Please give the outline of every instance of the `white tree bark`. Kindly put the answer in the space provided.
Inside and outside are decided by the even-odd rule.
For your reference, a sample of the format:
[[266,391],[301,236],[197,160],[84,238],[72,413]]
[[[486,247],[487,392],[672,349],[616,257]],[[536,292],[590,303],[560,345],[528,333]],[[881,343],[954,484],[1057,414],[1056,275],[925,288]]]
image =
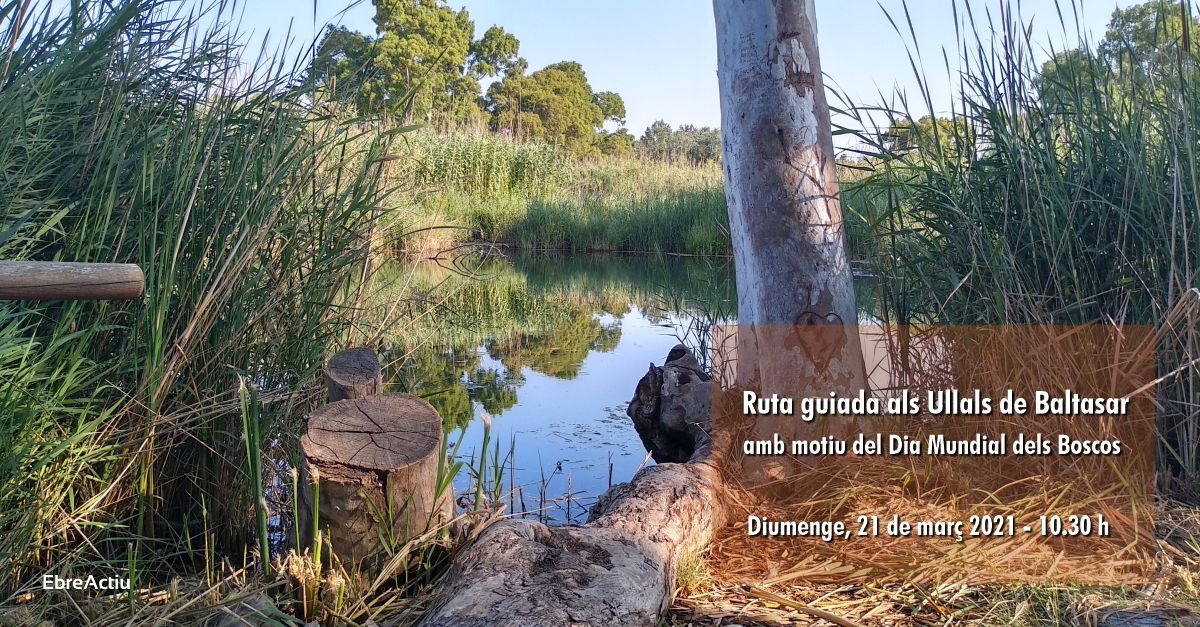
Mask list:
[[[748,389],[796,396],[858,391],[866,380],[857,327],[857,315],[851,268],[847,259],[830,123],[818,51],[814,0],[713,0],[717,35],[724,170],[739,302],[737,346],[738,380]],[[796,435],[796,419],[761,417],[745,433],[760,438],[774,433]],[[773,469],[761,469],[770,477],[779,474]]]
[[815,14],[812,0],[714,0],[717,30],[724,159],[727,196],[735,256],[741,324],[855,323],[855,301],[845,249],[830,123],[817,48]]

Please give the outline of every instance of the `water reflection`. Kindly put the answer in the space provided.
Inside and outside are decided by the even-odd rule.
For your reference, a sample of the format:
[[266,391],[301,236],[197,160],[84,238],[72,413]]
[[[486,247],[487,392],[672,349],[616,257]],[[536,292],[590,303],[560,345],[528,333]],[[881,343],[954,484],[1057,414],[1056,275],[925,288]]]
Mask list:
[[416,291],[431,314],[394,333],[384,356],[389,389],[422,396],[439,410],[452,444],[461,440],[461,457],[479,456],[482,439],[481,414],[492,416],[492,442],[502,442],[501,459],[514,449],[506,467],[506,503],[510,510],[561,522],[582,517],[588,504],[613,482],[627,481],[644,461],[645,453],[623,410],[650,361],[660,361],[679,336],[695,336],[697,321],[729,317],[736,308],[731,265],[727,261],[655,257],[522,255],[508,258],[463,258],[451,263],[424,262],[414,267],[392,267],[395,283]]

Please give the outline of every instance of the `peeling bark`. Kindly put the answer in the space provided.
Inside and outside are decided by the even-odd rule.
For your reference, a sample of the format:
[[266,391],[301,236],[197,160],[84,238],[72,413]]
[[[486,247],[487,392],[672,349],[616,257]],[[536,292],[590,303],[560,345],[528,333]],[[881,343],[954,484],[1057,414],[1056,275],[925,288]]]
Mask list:
[[[851,268],[847,259],[833,143],[817,44],[815,7],[813,0],[714,0],[722,123],[723,163],[739,304],[736,344],[736,381],[745,389],[796,396],[824,395],[831,391],[852,393],[865,387],[866,379],[859,338]],[[745,428],[747,437],[766,440],[778,433],[784,440],[797,438],[800,425],[789,417],[760,416]],[[746,476],[766,482],[796,472],[781,460],[758,462]]]

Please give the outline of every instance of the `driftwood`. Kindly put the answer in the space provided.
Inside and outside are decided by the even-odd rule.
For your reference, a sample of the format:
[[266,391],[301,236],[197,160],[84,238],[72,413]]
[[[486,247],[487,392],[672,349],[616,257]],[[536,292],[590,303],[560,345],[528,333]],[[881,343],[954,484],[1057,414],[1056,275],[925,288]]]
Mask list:
[[711,416],[673,416],[672,426],[660,425],[648,431],[655,422],[648,407],[703,408],[711,391],[707,385],[683,385],[691,400],[665,399],[663,380],[691,369],[691,355],[678,346],[671,361],[688,364],[673,374],[670,362],[658,371],[653,368],[640,384],[634,401],[639,407],[635,421],[644,440],[666,444],[670,433],[679,433],[682,441],[670,443],[671,457],[686,459],[686,463],[666,463],[641,469],[630,483],[615,486],[599,498],[586,525],[549,527],[529,520],[508,519],[490,525],[455,557],[454,567],[440,586],[441,599],[424,619],[423,626],[544,625],[656,625],[669,606],[677,569],[683,560],[697,557],[724,522],[721,481],[710,461],[707,433],[697,434],[696,427],[711,423]]
[[382,374],[379,360],[374,351],[367,348],[354,348],[341,351],[333,356],[326,367],[325,377],[329,402],[334,402],[346,399],[362,398],[380,393],[382,386]]
[[657,463],[681,463],[689,461],[696,451],[707,451],[710,446],[710,433],[712,424],[711,401],[711,377],[704,372],[697,360],[684,346],[678,345],[670,351],[662,368],[651,364],[648,372],[638,384],[627,411],[644,445]]
[[144,280],[143,273],[137,265],[123,264],[0,261],[0,300],[131,300],[142,296]]
[[397,547],[411,536],[422,533],[432,524],[441,524],[445,499],[437,499],[438,458],[441,450],[442,422],[435,409],[423,400],[406,395],[379,395],[358,399],[348,399],[325,405],[310,415],[306,434],[301,439],[301,538],[306,545],[311,544],[314,532],[311,517],[314,481],[319,489],[318,515],[320,528],[326,530],[333,551],[345,565],[383,561],[385,541]]

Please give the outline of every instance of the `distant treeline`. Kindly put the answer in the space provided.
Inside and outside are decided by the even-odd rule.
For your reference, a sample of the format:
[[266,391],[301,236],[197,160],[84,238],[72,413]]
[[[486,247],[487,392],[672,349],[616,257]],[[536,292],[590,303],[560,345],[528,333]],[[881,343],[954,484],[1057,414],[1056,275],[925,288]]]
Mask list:
[[[632,152],[632,137],[622,128],[612,133],[604,130],[605,123],[624,124],[625,104],[617,92],[593,90],[580,63],[564,60],[528,74],[528,63],[520,54],[520,40],[497,25],[490,27],[476,40],[474,23],[465,9],[455,11],[443,0],[375,0],[378,37],[372,37],[340,27],[329,27],[319,44],[305,83],[319,100],[348,104],[361,115],[390,117],[405,123],[427,123],[444,130],[486,127],[518,138],[544,140],[579,154]],[[481,80],[494,79],[485,94],[481,90]]]
[[[625,126],[626,108],[622,97],[614,91],[595,91],[581,64],[566,59],[530,73],[516,36],[499,26],[491,26],[476,40],[475,26],[466,9],[454,10],[443,0],[374,0],[379,36],[373,37],[341,27],[328,26],[309,68],[304,86],[318,102],[349,107],[356,115],[391,118],[406,124],[425,123],[443,131],[485,128],[520,140],[535,140],[555,144],[579,156],[632,156],[636,153],[656,160],[702,164],[719,159],[719,131],[685,125],[674,131],[661,120],[647,129],[638,142]],[[484,92],[480,84],[487,79],[493,79]]]
[[683,125],[673,130],[665,121],[659,120],[650,125],[635,145],[637,153],[644,157],[669,163],[689,163],[693,165],[702,165],[719,161],[721,153],[721,138],[719,129],[707,127],[698,128],[691,125]]

